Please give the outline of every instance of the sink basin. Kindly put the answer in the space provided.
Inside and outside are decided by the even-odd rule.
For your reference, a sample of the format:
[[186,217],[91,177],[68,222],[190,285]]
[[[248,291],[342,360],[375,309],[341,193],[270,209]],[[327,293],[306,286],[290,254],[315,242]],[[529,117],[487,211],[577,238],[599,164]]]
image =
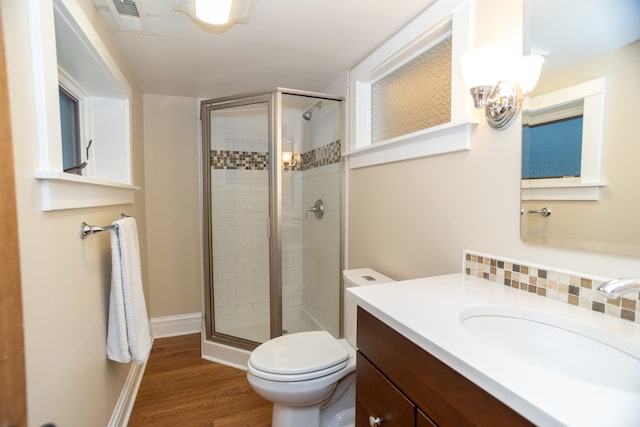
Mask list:
[[640,394],[640,345],[583,324],[540,312],[517,308],[496,306],[479,306],[463,310],[460,314],[460,321],[464,328],[481,341],[501,351],[526,363],[568,378],[597,385]]

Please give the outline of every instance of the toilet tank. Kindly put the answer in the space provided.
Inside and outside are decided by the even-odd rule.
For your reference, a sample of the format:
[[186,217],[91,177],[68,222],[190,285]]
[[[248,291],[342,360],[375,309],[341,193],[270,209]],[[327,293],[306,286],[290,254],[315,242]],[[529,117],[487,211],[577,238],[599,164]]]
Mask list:
[[363,268],[359,269],[343,270],[344,288],[344,310],[343,314],[344,324],[344,336],[355,349],[356,347],[356,320],[357,306],[347,295],[347,289],[351,287],[363,286],[390,282],[394,282],[394,280],[369,268]]

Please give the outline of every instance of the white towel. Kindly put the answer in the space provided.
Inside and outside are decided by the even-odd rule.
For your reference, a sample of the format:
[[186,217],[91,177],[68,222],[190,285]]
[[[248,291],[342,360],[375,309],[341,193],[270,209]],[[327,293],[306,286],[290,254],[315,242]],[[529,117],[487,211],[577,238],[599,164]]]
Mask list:
[[151,348],[151,339],[142,284],[138,241],[135,217],[126,217],[114,222],[117,227],[111,231],[112,273],[107,341],[107,355],[109,359],[123,363],[132,361],[136,364],[143,364],[147,358]]

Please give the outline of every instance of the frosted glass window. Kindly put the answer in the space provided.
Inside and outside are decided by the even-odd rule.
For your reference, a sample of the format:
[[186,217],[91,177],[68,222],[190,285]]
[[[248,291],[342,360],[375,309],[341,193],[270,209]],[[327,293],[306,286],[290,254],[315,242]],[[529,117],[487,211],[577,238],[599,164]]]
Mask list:
[[523,126],[522,173],[522,179],[551,178],[580,176],[581,169],[582,136],[583,116],[561,120],[532,126]]
[[379,80],[371,86],[371,124],[371,139],[373,143],[379,142],[450,122],[451,114],[451,53],[452,41],[449,37],[406,64]]

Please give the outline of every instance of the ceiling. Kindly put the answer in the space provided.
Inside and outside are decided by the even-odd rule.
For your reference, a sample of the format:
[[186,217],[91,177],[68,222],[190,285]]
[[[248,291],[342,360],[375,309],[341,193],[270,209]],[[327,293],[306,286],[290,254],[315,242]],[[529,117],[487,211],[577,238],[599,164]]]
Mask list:
[[93,0],[109,28],[130,72],[132,72],[138,87],[143,93],[210,98],[259,91],[266,91],[279,87],[316,91],[324,91],[412,19],[431,4],[435,0],[255,0],[248,24],[237,24],[223,34],[214,34],[202,30],[186,15],[172,9],[173,0],[136,0],[144,14],[145,32],[132,32],[120,30],[117,22],[107,6],[108,0]]
[[526,0],[524,4],[524,53],[543,54],[546,58],[542,72],[547,72],[566,67],[613,50],[640,39],[640,0]]

